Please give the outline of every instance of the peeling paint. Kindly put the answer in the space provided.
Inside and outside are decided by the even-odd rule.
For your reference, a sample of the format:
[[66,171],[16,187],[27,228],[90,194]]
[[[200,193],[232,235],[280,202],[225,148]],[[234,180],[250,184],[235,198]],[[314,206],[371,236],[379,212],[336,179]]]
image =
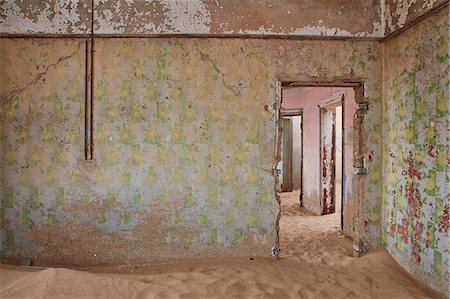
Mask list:
[[375,22],[371,24],[374,28],[374,31],[369,34],[366,32],[357,32],[357,33],[345,30],[340,28],[334,27],[329,27],[317,25],[318,26],[310,26],[310,25],[299,28],[295,28],[295,30],[292,26],[290,31],[276,30],[273,26],[269,28],[266,26],[262,25],[256,30],[248,30],[241,29],[238,31],[228,31],[224,30],[223,33],[228,34],[268,35],[274,35],[297,36],[314,36],[337,37],[381,37],[382,27],[381,22]]
[[322,153],[322,173],[321,184],[323,189],[321,202],[322,204],[322,214],[327,214],[334,213],[336,208],[335,203],[335,189],[334,191],[335,183],[335,147],[336,119],[336,111],[333,109],[330,110],[325,108],[321,112],[322,118],[321,129],[322,143],[321,141]]
[[[296,0],[284,0],[275,4],[256,2],[245,3],[237,0],[228,1],[210,0],[160,0],[144,1],[122,0],[117,1],[107,0],[94,0],[95,34],[194,34],[286,35],[349,37],[380,37],[382,33],[382,18],[379,0],[366,0],[358,2],[344,0],[339,5],[323,0],[314,1]],[[90,8],[85,1],[73,0],[67,2],[51,0],[41,1],[31,1],[24,4],[18,1],[10,0],[0,4],[0,11],[3,16],[0,25],[0,33],[15,34],[90,34]]]
[[385,25],[385,33],[386,35],[402,28],[409,22],[411,22],[415,19],[425,14],[434,8],[441,4],[446,2],[446,0],[385,0],[383,10],[383,17]]
[[201,0],[181,1],[183,0],[165,1],[147,1],[144,6],[139,10],[133,6],[135,1],[127,1],[128,7],[122,7],[118,1],[113,6],[109,0],[97,0],[101,8],[95,10],[96,29],[96,33],[103,34],[115,34],[119,33],[138,34],[144,33],[148,34],[173,33],[210,33],[211,14],[206,5]]
[[[95,33],[102,34],[192,34],[257,35],[351,37],[382,37],[404,27],[408,23],[445,2],[445,0],[366,0],[358,2],[346,0],[341,3],[333,3],[324,0],[314,1],[299,0],[291,1],[285,0],[272,4],[254,2],[244,4],[237,0],[148,0],[144,1],[124,0],[115,1],[109,0],[95,0]],[[90,34],[91,10],[89,2],[79,0],[61,1],[50,0],[25,2],[10,0],[0,2],[0,33],[7,34]]]
[[64,1],[27,1],[20,6],[18,1],[8,0],[0,2],[0,33],[32,33],[55,34],[83,34],[88,33],[89,28],[88,17],[88,6],[85,1],[74,0]]
[[199,33],[209,33],[210,29],[209,25],[211,22],[211,14],[204,2],[200,0],[194,0],[186,1],[181,0],[177,1],[168,1],[164,3],[165,13],[167,17],[167,24],[164,26],[172,27],[173,32],[184,33],[188,33],[192,32]]

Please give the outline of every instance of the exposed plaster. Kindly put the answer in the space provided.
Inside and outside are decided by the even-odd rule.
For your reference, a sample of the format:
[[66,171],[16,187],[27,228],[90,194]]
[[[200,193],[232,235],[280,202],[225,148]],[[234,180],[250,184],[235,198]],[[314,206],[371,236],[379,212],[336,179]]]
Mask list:
[[[389,25],[389,29],[392,31],[395,30],[396,26],[402,27],[405,23],[409,12],[409,9],[413,3],[414,3],[418,0],[413,0],[409,1],[402,1],[404,2],[399,1],[397,7],[396,5],[395,11],[393,8],[391,11],[391,5],[387,4],[386,11],[389,13],[385,16],[387,19],[387,21]],[[393,21],[393,17],[398,17],[398,21],[394,24]]]
[[200,0],[194,0],[186,1],[175,0],[173,1],[168,1],[164,2],[165,12],[168,24],[173,27],[173,31],[181,33],[189,32],[204,33],[208,33],[210,30],[209,24],[211,23],[211,14],[205,4]]
[[384,38],[386,31],[386,5],[385,1],[387,0],[382,0],[380,1],[381,9],[381,25],[382,27],[381,32],[381,36],[383,36]]
[[[380,21],[372,23],[374,30],[372,33],[362,32],[353,33],[343,29],[323,26],[320,25],[316,26],[307,26],[300,28],[295,29],[293,32],[285,33],[283,34],[288,35],[293,35],[316,36],[323,36],[346,37],[380,37],[380,33],[382,28]],[[270,33],[269,31],[264,33]],[[249,32],[244,32],[247,33]]]
[[[313,2],[304,0],[289,1],[285,0],[278,3],[249,3],[245,5],[238,1],[200,0],[148,0],[144,1],[124,0],[94,0],[95,33],[100,34],[217,34],[274,35],[287,36],[294,35],[348,37],[381,37],[382,32],[381,11],[378,4],[379,0],[366,0],[357,4],[351,1],[343,1],[342,5],[334,4],[330,6],[326,1]],[[0,24],[0,33],[13,34],[90,34],[90,8],[86,3],[79,0],[61,1],[46,0],[42,1],[31,1],[25,5],[16,0],[7,0],[0,5],[0,14],[5,17]],[[366,20],[361,14],[367,15]]]
[[[200,0],[183,1],[179,0],[167,1],[155,1],[147,0],[145,3],[145,10],[139,10],[135,7],[133,7],[134,1],[126,0],[128,7],[122,7],[119,1],[109,8],[101,8],[99,12],[97,9],[95,13],[96,29],[97,33],[104,34],[112,34],[130,32],[138,34],[143,33],[209,33],[211,20],[211,14],[206,5]],[[106,5],[109,0],[98,0],[98,5]],[[142,20],[148,20],[146,23]]]
[[404,27],[407,23],[415,18],[425,14],[432,9],[437,6],[438,3],[444,1],[436,0],[383,0],[382,5],[382,9],[383,13],[382,18],[385,24],[385,35],[395,31]]
[[[399,29],[446,1],[442,0],[384,0],[364,1],[357,3],[350,1],[342,1],[342,4],[332,4],[322,1],[314,2],[303,0],[290,1],[286,0],[275,3],[250,3],[244,5],[238,1],[202,0],[147,0],[143,1],[127,0],[94,0],[95,34],[186,34],[257,35],[353,37],[383,37]],[[71,0],[63,1],[48,0],[42,1],[29,1],[8,0],[0,2],[0,34],[90,34],[90,1]]]
[[26,10],[22,9],[14,0],[7,0],[0,2],[0,32],[5,33],[35,33],[58,34],[82,34],[87,33],[88,27],[86,24],[86,16],[79,11],[79,6],[87,12],[87,6],[86,2],[81,2],[77,0],[57,1],[52,5],[48,3],[42,3],[39,5],[44,5],[44,9],[37,8],[35,2],[31,1],[27,4]]

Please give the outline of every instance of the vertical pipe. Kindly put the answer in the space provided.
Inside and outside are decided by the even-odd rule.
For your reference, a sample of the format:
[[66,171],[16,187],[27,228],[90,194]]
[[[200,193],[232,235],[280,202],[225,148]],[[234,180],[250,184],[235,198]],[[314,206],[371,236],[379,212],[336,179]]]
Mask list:
[[91,65],[90,86],[90,95],[91,99],[90,104],[90,157],[91,161],[93,159],[94,145],[94,41],[92,38],[91,43],[91,62],[90,67]]
[[94,159],[93,158],[94,146],[94,90],[94,0],[92,0],[91,15],[91,61],[90,65],[91,69],[90,80],[90,100],[91,98],[90,105],[90,160]]
[[85,97],[85,125],[84,132],[85,136],[84,141],[84,150],[85,160],[87,160],[89,155],[90,150],[89,149],[90,147],[89,142],[89,118],[88,114],[89,94],[89,42],[90,41],[86,40],[85,45]]

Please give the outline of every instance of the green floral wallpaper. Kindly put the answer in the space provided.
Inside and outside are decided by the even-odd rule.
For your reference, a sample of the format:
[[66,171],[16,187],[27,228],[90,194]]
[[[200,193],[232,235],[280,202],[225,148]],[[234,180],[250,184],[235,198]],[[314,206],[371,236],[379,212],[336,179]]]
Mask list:
[[252,39],[100,39],[96,42],[95,63],[95,161],[84,161],[84,40],[3,39],[0,48],[0,74],[2,78],[1,143],[2,163],[0,224],[1,254],[23,256],[44,262],[86,264],[147,262],[187,257],[227,255],[268,255],[276,240],[276,220],[278,209],[274,192],[275,180],[270,171],[274,165],[276,78],[311,80],[317,78],[347,78],[364,81],[370,107],[365,129],[368,137],[367,154],[371,156],[365,190],[366,201],[363,224],[365,242],[375,245],[380,243],[381,169],[381,79],[380,46],[374,42],[260,40]]
[[449,166],[450,162],[449,149],[448,68],[449,64],[448,57],[449,42],[448,33],[448,16],[444,10],[389,41],[385,45],[385,73],[384,130],[385,142],[383,152],[384,183],[383,202],[383,242],[391,253],[409,258],[412,265],[425,273],[442,278],[448,278],[449,260]]

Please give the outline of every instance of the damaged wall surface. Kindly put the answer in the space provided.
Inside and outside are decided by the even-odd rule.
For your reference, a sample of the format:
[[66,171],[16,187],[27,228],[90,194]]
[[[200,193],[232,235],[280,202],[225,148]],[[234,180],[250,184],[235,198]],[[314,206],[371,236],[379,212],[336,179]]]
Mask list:
[[[244,1],[238,0],[197,0],[183,1],[161,0],[122,0],[118,1],[106,0],[94,0],[94,30],[95,34],[116,35],[206,34],[211,35],[300,36],[349,37],[381,38],[403,28],[432,10],[448,2],[448,0],[364,0],[360,1],[346,0],[331,1],[325,0]],[[91,33],[92,6],[90,1],[71,0],[69,1],[41,0],[23,1],[8,0],[0,2],[0,34],[86,35]]]
[[21,256],[44,262],[86,265],[146,262],[174,258],[226,255],[268,255],[276,240],[276,223],[278,208],[274,192],[275,181],[270,169],[277,163],[274,154],[276,125],[275,121],[276,77],[294,78],[307,81],[324,77],[345,77],[366,82],[365,90],[371,101],[366,130],[369,140],[367,151],[374,153],[374,163],[369,166],[369,179],[364,190],[367,200],[363,222],[365,242],[375,245],[379,243],[379,198],[371,190],[378,187],[376,165],[380,158],[381,80],[380,48],[378,43],[368,42],[318,41],[286,41],[219,39],[104,39],[96,42],[95,79],[95,162],[85,162],[83,152],[83,69],[84,41],[71,39],[3,39],[0,48],[2,101],[1,128],[2,173],[1,218],[2,256]]
[[432,10],[448,2],[448,0],[385,0],[383,10],[383,19],[385,26],[384,35],[388,35],[412,23],[417,19],[425,15]]
[[86,1],[72,0],[68,1],[48,0],[42,1],[38,0],[28,1],[21,1],[7,0],[0,2],[0,33],[17,34],[86,34],[91,32],[91,5],[90,1]]
[[383,202],[383,243],[396,259],[417,278],[448,295],[449,255],[449,166],[450,162],[449,149],[449,95],[448,91],[449,55],[448,16],[446,10],[442,10],[384,44],[385,57],[384,61],[385,85],[383,106],[384,120],[383,175],[384,179]]
[[[244,1],[238,0],[194,0],[184,1],[162,0],[143,1],[123,0],[119,1],[103,0],[94,0],[94,31],[98,34],[217,34],[232,35],[236,34],[251,35],[288,35],[354,37],[378,37],[382,35],[382,18],[380,0],[364,0],[360,1],[346,0],[331,1],[323,0]],[[65,1],[45,0],[21,1],[7,0],[0,2],[0,33],[21,34],[90,34],[89,22],[91,13],[90,1],[81,1],[77,0]]]
[[[376,245],[381,242],[411,274],[448,293],[448,187],[449,182],[448,113],[448,7],[448,0],[369,0],[309,1],[305,0],[251,1],[194,0],[190,1],[122,1],[94,0],[94,33],[100,35],[162,35],[191,34],[209,36],[265,36],[352,37],[352,41],[308,40],[175,38],[97,39],[95,57],[95,160],[85,161],[83,152],[85,39],[91,32],[91,7],[85,0],[0,1],[0,35],[83,35],[78,39],[63,38],[53,39],[2,38],[0,45],[0,152],[1,156],[0,175],[0,256],[28,257],[38,262],[85,265],[148,262],[184,257],[257,254],[266,256],[276,243],[276,221],[278,209],[273,188],[274,180],[270,170],[275,166],[276,86],[277,77],[299,81],[346,79],[362,82],[370,106],[362,127],[364,159],[368,174],[362,189],[365,199],[360,222],[352,224],[363,229],[362,243]],[[358,37],[378,39],[396,33],[441,6],[446,8],[385,42],[354,41]]]

